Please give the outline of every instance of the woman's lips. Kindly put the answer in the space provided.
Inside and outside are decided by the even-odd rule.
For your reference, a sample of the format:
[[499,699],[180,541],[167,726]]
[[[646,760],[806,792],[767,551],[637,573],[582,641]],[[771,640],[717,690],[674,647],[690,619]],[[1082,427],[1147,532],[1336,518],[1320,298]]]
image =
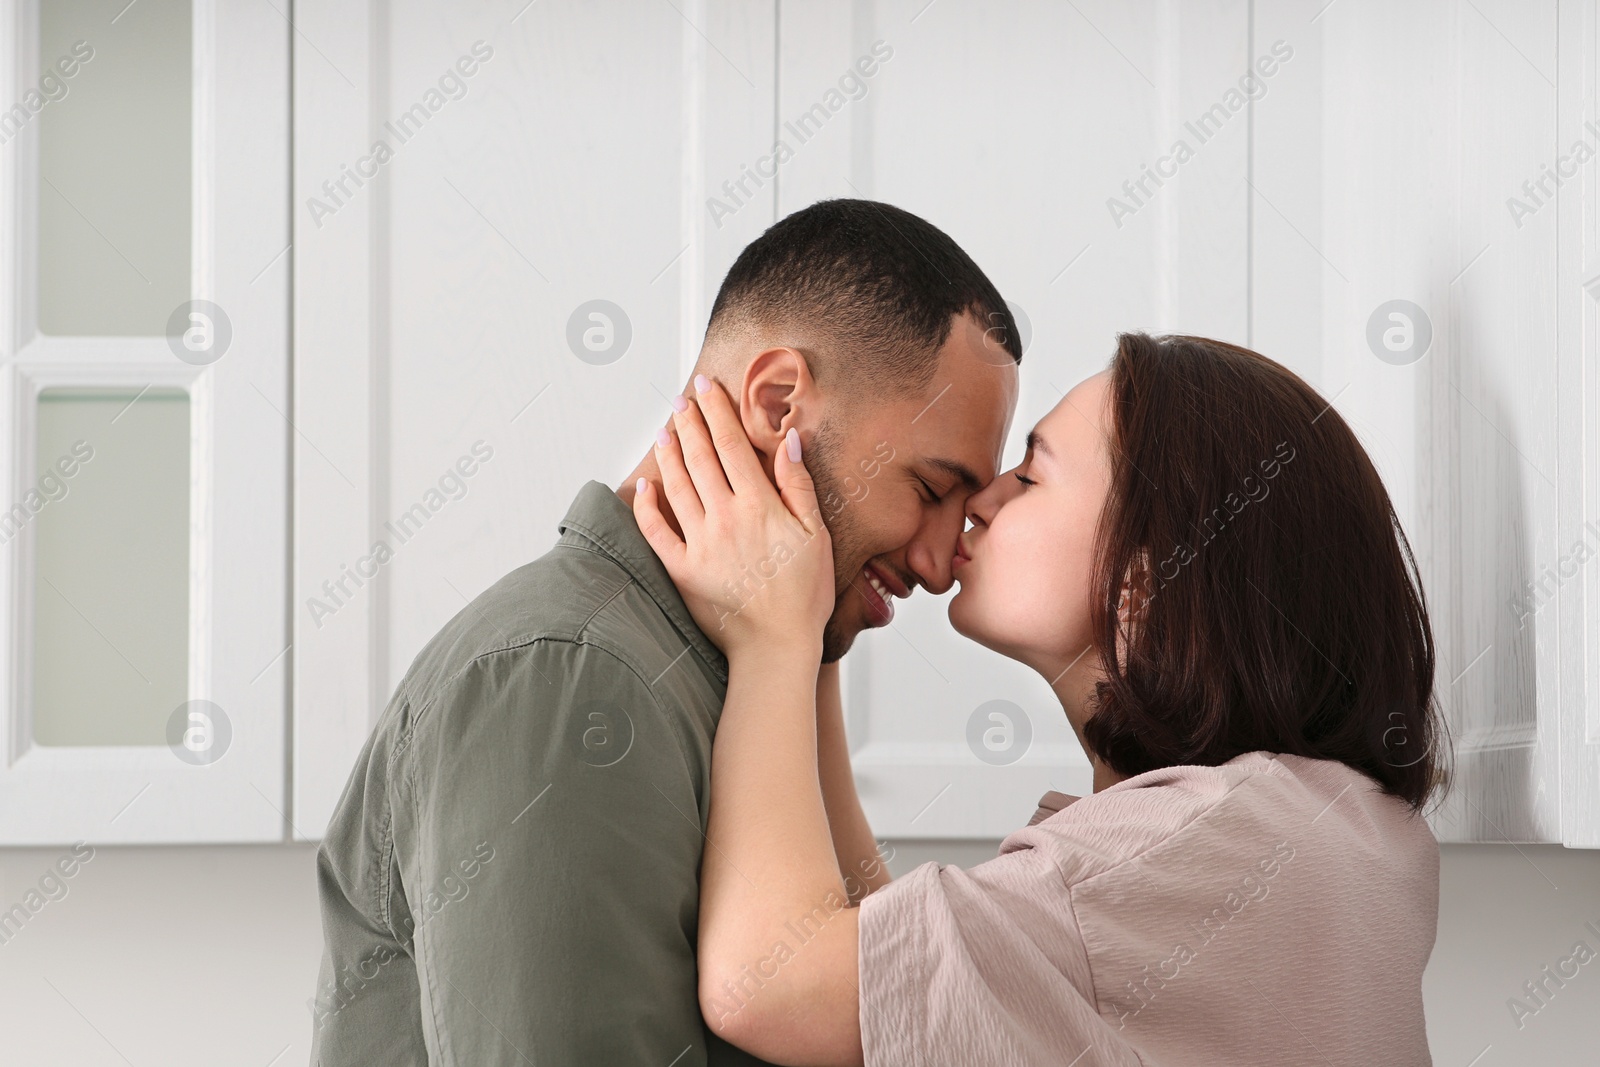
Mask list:
[[969,562],[971,558],[970,554],[967,550],[963,538],[958,537],[956,551],[952,559],[951,565],[952,571]]

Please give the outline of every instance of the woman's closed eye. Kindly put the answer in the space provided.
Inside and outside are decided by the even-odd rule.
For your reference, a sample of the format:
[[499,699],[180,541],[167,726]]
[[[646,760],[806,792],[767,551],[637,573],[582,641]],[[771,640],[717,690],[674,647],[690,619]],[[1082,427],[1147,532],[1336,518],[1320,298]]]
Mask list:
[[1014,472],[1015,477],[1025,486],[1037,485],[1036,481],[1025,476],[1020,472]]

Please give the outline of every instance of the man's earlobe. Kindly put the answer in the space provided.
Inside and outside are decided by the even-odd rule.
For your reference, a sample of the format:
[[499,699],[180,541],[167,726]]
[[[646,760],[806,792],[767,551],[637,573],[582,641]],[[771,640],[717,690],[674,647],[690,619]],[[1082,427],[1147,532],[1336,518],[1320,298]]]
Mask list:
[[770,457],[781,445],[783,436],[798,418],[799,409],[815,391],[805,358],[796,350],[787,346],[765,349],[752,360],[743,377],[740,410],[747,434],[755,447]]

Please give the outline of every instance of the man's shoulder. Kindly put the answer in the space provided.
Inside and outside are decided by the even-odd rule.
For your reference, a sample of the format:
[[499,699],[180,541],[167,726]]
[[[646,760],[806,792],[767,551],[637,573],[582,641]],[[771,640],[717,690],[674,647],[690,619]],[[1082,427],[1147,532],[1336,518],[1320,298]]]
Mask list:
[[565,540],[543,556],[509,572],[467,604],[421,649],[396,693],[418,710],[454,679],[486,657],[529,657],[570,652],[576,645],[599,651],[605,659],[642,670],[652,663],[671,628],[661,609],[624,567],[603,552]]

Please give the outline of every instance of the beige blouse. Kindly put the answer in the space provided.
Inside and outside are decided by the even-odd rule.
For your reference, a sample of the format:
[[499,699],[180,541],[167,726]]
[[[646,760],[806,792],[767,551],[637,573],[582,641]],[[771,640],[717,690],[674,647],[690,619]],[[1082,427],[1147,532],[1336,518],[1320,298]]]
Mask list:
[[1006,837],[996,858],[969,870],[927,862],[864,899],[860,911],[860,1019],[866,1067],[1168,1065],[1233,1067],[1306,1063],[1330,1067],[1429,1064],[1420,981],[1436,935],[1440,854],[1429,827],[1404,801],[1381,792],[1371,779],[1341,763],[1254,751],[1218,767],[1182,766],[1144,773],[1082,799],[1048,792],[1030,825]]

